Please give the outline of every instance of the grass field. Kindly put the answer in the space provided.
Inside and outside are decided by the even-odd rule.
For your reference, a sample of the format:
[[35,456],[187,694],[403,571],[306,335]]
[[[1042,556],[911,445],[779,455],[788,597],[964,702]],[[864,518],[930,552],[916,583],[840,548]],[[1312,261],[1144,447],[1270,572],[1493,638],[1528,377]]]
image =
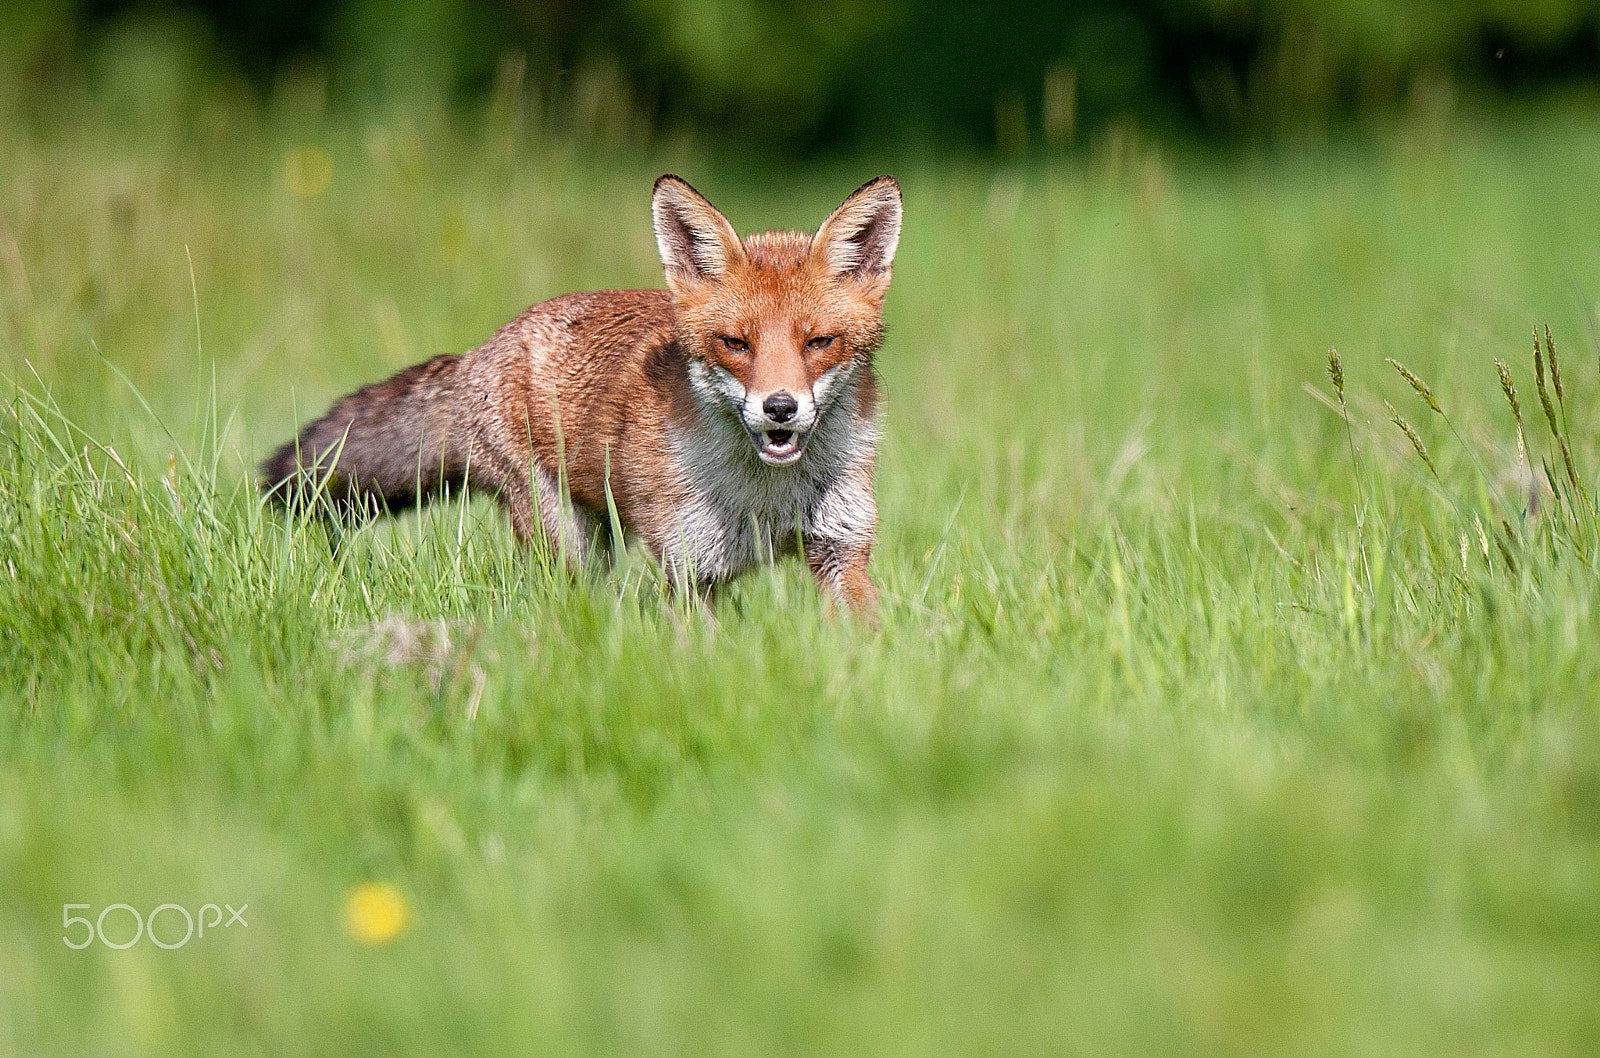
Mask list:
[[[659,171],[682,172],[744,228],[812,225],[882,163],[831,163],[796,172],[705,161],[686,146],[622,158],[484,129],[202,112],[186,123],[136,125],[104,115],[0,125],[0,430],[0,1054],[586,1053],[1593,1054],[1600,1049],[1600,540],[1595,511],[1600,123],[1584,108],[1419,125],[1230,159],[1096,152],[1090,161],[1010,168],[956,161],[899,164],[907,214],[880,363],[889,401],[880,471],[882,631],[829,620],[795,564],[744,579],[707,619],[664,598],[639,555],[583,584],[548,575],[485,502],[449,505],[350,537],[335,558],[318,528],[287,526],[254,503],[250,464],[340,393],[432,354],[473,346],[527,303],[573,289],[660,284],[647,199]],[[62,923],[116,905],[249,905],[245,920],[166,951],[146,937],[119,951]],[[1560,352],[1575,491],[1552,444],[1532,375],[1531,325],[1549,322]],[[1531,494],[1493,359],[1510,365],[1534,467],[1549,463],[1565,498]],[[1385,357],[1426,379],[1450,423],[1422,403]],[[1350,433],[1326,372],[1329,346],[1341,353]],[[1416,428],[1437,478],[1389,419],[1385,398]],[[134,932],[120,909],[101,923],[115,944]]]

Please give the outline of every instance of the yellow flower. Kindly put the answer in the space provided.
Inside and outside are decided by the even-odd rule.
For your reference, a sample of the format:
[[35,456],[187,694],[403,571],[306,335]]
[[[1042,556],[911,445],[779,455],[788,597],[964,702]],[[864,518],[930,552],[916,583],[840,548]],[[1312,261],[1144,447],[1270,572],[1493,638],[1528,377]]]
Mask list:
[[358,941],[367,945],[377,945],[393,940],[404,931],[408,923],[409,913],[405,899],[395,886],[380,882],[371,882],[359,886],[352,890],[345,904],[345,923],[347,931]]
[[333,177],[333,168],[331,160],[325,152],[314,146],[302,146],[289,152],[284,162],[284,179],[290,193],[299,198],[313,198],[325,192],[331,185]]

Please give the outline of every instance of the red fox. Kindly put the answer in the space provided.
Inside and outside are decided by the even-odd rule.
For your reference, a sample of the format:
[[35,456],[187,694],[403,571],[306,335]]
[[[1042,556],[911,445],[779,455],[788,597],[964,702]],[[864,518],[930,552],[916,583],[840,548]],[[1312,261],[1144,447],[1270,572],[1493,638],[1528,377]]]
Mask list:
[[675,583],[710,590],[771,557],[801,550],[821,590],[856,614],[874,615],[877,595],[866,568],[878,525],[873,483],[879,397],[872,357],[883,336],[882,309],[903,220],[900,187],[891,176],[875,178],[850,195],[813,235],[767,231],[741,240],[726,218],[684,180],[665,174],[654,185],[651,211],[668,289],[571,293],[530,307],[478,348],[461,355],[441,355],[346,396],[261,464],[262,486],[271,501],[290,510],[325,501],[338,516],[357,522],[468,488],[496,494],[519,540],[542,535],[574,565],[582,566],[609,524],[608,492],[624,531],[642,539]]

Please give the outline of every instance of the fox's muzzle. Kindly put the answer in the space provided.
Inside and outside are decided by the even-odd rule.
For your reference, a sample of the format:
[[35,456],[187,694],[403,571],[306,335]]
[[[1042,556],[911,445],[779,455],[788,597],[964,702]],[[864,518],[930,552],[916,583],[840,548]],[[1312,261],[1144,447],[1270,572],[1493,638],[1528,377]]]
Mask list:
[[817,409],[811,393],[793,393],[785,388],[762,394],[747,392],[742,408],[742,418],[760,459],[770,466],[787,466],[798,460],[803,451],[810,432],[815,425]]

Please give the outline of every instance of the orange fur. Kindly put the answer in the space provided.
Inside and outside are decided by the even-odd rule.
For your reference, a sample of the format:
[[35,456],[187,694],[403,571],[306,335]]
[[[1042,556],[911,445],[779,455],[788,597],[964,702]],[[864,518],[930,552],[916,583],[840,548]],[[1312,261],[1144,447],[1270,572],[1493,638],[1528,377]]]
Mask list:
[[497,495],[520,539],[543,534],[580,564],[605,526],[608,487],[625,530],[640,537],[674,577],[705,587],[724,582],[760,561],[801,547],[819,586],[857,613],[872,613],[876,595],[866,569],[878,521],[872,490],[879,394],[871,358],[883,335],[881,310],[900,227],[900,189],[888,176],[863,185],[812,235],[767,232],[740,239],[720,213],[678,177],[659,179],[651,203],[669,289],[568,294],[531,307],[470,353],[436,358],[347,396],[262,465],[263,488],[276,503],[307,507],[316,481],[334,512],[358,519],[423,503],[449,489],[484,489]]

